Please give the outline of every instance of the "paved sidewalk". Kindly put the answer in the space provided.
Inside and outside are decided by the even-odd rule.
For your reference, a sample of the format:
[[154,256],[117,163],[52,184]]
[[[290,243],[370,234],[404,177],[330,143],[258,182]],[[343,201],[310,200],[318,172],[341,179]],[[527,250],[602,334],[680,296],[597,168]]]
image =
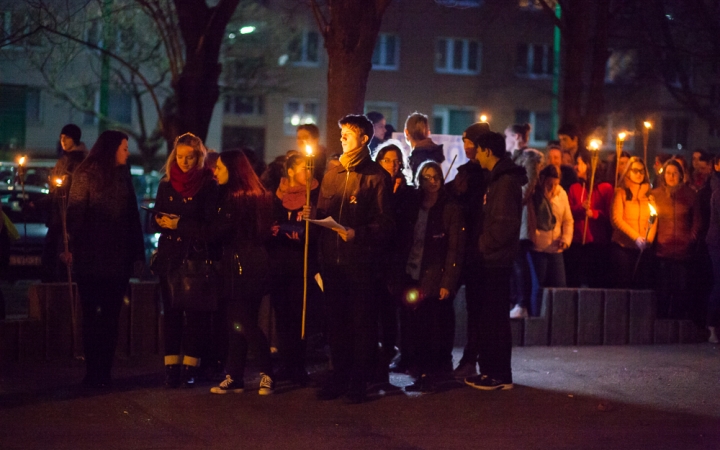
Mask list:
[[161,387],[160,360],[119,363],[116,386],[111,392],[85,392],[76,385],[82,377],[82,368],[59,364],[3,365],[0,369],[0,449],[200,449],[355,448],[430,449],[441,448],[506,449],[720,449],[720,347],[712,344],[692,345],[627,347],[527,347],[514,349],[513,364],[516,387],[511,391],[481,392],[455,382],[444,385],[444,392],[425,395],[407,395],[400,387],[412,382],[408,376],[393,376],[392,382],[363,405],[348,405],[341,401],[317,402],[314,389],[296,389],[280,386],[274,396],[262,397],[251,389],[240,395],[209,395],[209,384],[192,390],[167,390]]

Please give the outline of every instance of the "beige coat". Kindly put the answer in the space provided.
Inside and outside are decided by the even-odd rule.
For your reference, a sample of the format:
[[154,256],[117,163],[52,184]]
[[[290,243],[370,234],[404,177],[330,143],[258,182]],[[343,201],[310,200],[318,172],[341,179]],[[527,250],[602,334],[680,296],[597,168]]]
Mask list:
[[567,194],[563,188],[558,185],[552,195],[550,203],[556,222],[554,229],[547,231],[536,229],[533,240],[534,244],[534,250],[538,252],[557,253],[564,251],[559,247],[559,242],[563,242],[568,248],[572,242],[574,225],[574,221],[570,207]]

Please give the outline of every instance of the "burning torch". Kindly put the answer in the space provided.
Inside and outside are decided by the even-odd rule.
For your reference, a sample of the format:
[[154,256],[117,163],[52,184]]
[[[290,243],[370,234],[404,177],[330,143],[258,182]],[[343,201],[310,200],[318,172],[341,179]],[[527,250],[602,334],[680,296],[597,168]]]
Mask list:
[[[593,193],[595,176],[599,158],[599,150],[602,144],[601,140],[594,139],[590,141],[589,148],[591,155],[591,175],[589,188],[588,193],[588,209],[587,210],[591,209],[592,201],[592,195]],[[586,212],[583,234],[582,244],[585,245],[586,241],[589,219],[589,217]]]
[[[303,289],[303,305],[301,327],[301,339],[305,340],[305,330],[307,306],[308,274],[309,239],[310,221],[305,220],[305,239],[304,256]],[[311,145],[306,145],[306,162],[305,166],[306,174],[306,205],[309,209],[311,205],[311,188],[313,179],[314,165],[314,157]]]
[[68,290],[71,308],[71,313],[73,333],[73,347],[75,358],[82,358],[81,352],[78,347],[79,342],[77,322],[77,311],[72,279],[72,260],[69,248],[69,238],[67,228],[67,205],[68,201],[67,194],[67,190],[63,188],[65,177],[57,177],[52,181],[60,195],[61,201],[61,205],[60,212],[61,218],[63,239],[64,261],[66,268]]
[[623,149],[624,141],[627,135],[624,131],[618,134],[616,142],[616,155],[615,164],[616,166],[614,182],[614,188],[616,188],[619,174],[619,162]]
[[648,220],[648,225],[645,236],[646,246],[640,249],[640,253],[636,262],[634,270],[632,279],[634,280],[638,270],[639,266],[644,250],[647,245],[647,241],[651,229],[656,220],[658,215],[656,210],[652,204],[648,203],[650,214]]

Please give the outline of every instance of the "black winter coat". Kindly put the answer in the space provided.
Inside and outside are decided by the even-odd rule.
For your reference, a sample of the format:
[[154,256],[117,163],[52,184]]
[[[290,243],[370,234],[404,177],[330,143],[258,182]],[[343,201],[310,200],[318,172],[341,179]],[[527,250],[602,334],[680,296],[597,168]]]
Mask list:
[[123,165],[115,168],[112,179],[108,183],[94,172],[91,166],[81,167],[74,175],[74,181],[70,190],[67,211],[67,226],[70,239],[70,248],[73,255],[73,268],[75,273],[82,275],[127,278],[131,275],[134,261],[144,261],[144,248],[142,231],[136,197],[132,184],[128,166]]
[[319,246],[320,256],[322,264],[339,265],[365,266],[376,264],[382,248],[390,238],[394,230],[394,224],[390,204],[391,182],[389,174],[368,156],[348,170],[339,163],[327,171],[321,185],[317,208],[317,218],[321,219],[331,216],[341,225],[354,229],[356,238],[349,242],[344,241],[336,232],[329,229],[318,227],[313,228],[319,235]]
[[[436,202],[428,212],[427,222],[422,259],[419,286],[422,297],[427,298],[438,298],[440,289],[447,289],[453,295],[457,290],[464,259],[466,233],[464,215],[461,206],[442,189]],[[402,243],[403,250],[399,253],[400,258],[397,262],[397,270],[401,270],[404,275],[407,261],[414,239],[414,231],[419,212],[421,207],[422,195],[421,191],[416,191],[411,199],[405,202],[398,216],[399,239]]]
[[50,176],[52,180],[59,177],[64,179],[62,186],[58,187],[52,181],[50,184],[50,193],[47,197],[47,200],[43,200],[51,203],[49,216],[45,225],[49,228],[60,229],[62,226],[61,219],[62,197],[68,196],[72,185],[73,177],[74,172],[87,156],[87,151],[80,149],[75,151],[64,152],[50,172]]
[[209,173],[201,188],[193,197],[184,198],[173,188],[169,180],[162,181],[159,185],[154,209],[160,212],[178,215],[180,219],[176,229],[172,230],[160,227],[153,218],[151,222],[152,228],[161,234],[158,243],[158,249],[152,268],[157,275],[166,275],[171,270],[180,266],[184,257],[197,258],[203,257],[206,247],[212,259],[220,258],[217,249],[208,243],[206,238],[208,235],[204,233],[203,224],[208,224],[217,217],[218,185]]
[[491,172],[483,212],[483,229],[479,241],[479,250],[483,257],[484,265],[490,267],[511,267],[519,248],[519,240],[522,217],[523,199],[522,188],[528,181],[525,168],[515,165],[508,155],[498,161]]
[[416,146],[412,151],[409,158],[409,163],[412,173],[413,181],[415,180],[418,168],[424,162],[431,159],[439,164],[446,160],[445,159],[443,145],[438,145],[432,142],[433,141],[429,138],[419,142],[418,142]]
[[[481,167],[478,163],[470,161],[458,167],[458,172],[454,180],[446,185],[446,190],[463,208],[467,232],[465,262],[471,265],[479,259],[479,252],[477,243],[482,232],[483,220],[483,206],[489,172]],[[466,270],[470,268],[466,263]]]

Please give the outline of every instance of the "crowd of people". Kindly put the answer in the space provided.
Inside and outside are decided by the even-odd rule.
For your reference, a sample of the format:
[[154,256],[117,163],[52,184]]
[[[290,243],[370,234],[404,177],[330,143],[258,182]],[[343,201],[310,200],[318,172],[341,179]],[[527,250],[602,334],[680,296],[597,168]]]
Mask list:
[[[151,218],[160,238],[149,267],[159,277],[163,301],[165,384],[168,388],[196,386],[202,364],[214,363],[225,375],[210,391],[215,394],[243,393],[248,354],[251,350],[260,373],[259,395],[272,394],[278,381],[307,385],[305,316],[311,333],[324,333],[329,345],[330,375],[316,395],[323,401],[345,396],[350,403],[363,403],[370,382],[387,382],[390,370],[414,375],[407,392],[433,392],[440,383],[456,378],[479,390],[512,389],[510,320],[539,314],[542,287],[653,288],[658,292],[658,317],[690,319],[709,330],[709,340],[716,342],[720,315],[720,160],[699,150],[690,168],[681,156],[657,155],[652,178],[643,159],[626,153],[604,162],[580,146],[578,130],[565,124],[544,152],[528,148],[530,125],[516,123],[499,134],[482,122],[470,125],[462,135],[467,161],[447,183],[442,146],[432,141],[427,116],[416,112],[407,118],[403,132],[412,152],[405,156],[401,143],[390,138],[381,113],[345,116],[340,121],[342,154],[330,154],[320,143],[319,129],[310,123],[297,127],[297,148],[261,168],[249,150],[208,151],[200,138],[188,132],[178,137],[167,160]],[[97,387],[109,386],[120,308],[131,275],[140,271],[144,258],[138,206],[129,177],[127,134],[105,130],[84,159],[68,151],[58,164],[67,180],[67,224],[71,252],[55,251],[74,270],[82,304],[86,367],[85,385]],[[452,359],[455,330],[454,297],[464,285],[467,309],[467,344],[457,368]],[[272,358],[268,337],[258,324],[261,301],[268,294],[276,316],[278,358]],[[304,148],[311,148],[314,164],[308,166]]]

